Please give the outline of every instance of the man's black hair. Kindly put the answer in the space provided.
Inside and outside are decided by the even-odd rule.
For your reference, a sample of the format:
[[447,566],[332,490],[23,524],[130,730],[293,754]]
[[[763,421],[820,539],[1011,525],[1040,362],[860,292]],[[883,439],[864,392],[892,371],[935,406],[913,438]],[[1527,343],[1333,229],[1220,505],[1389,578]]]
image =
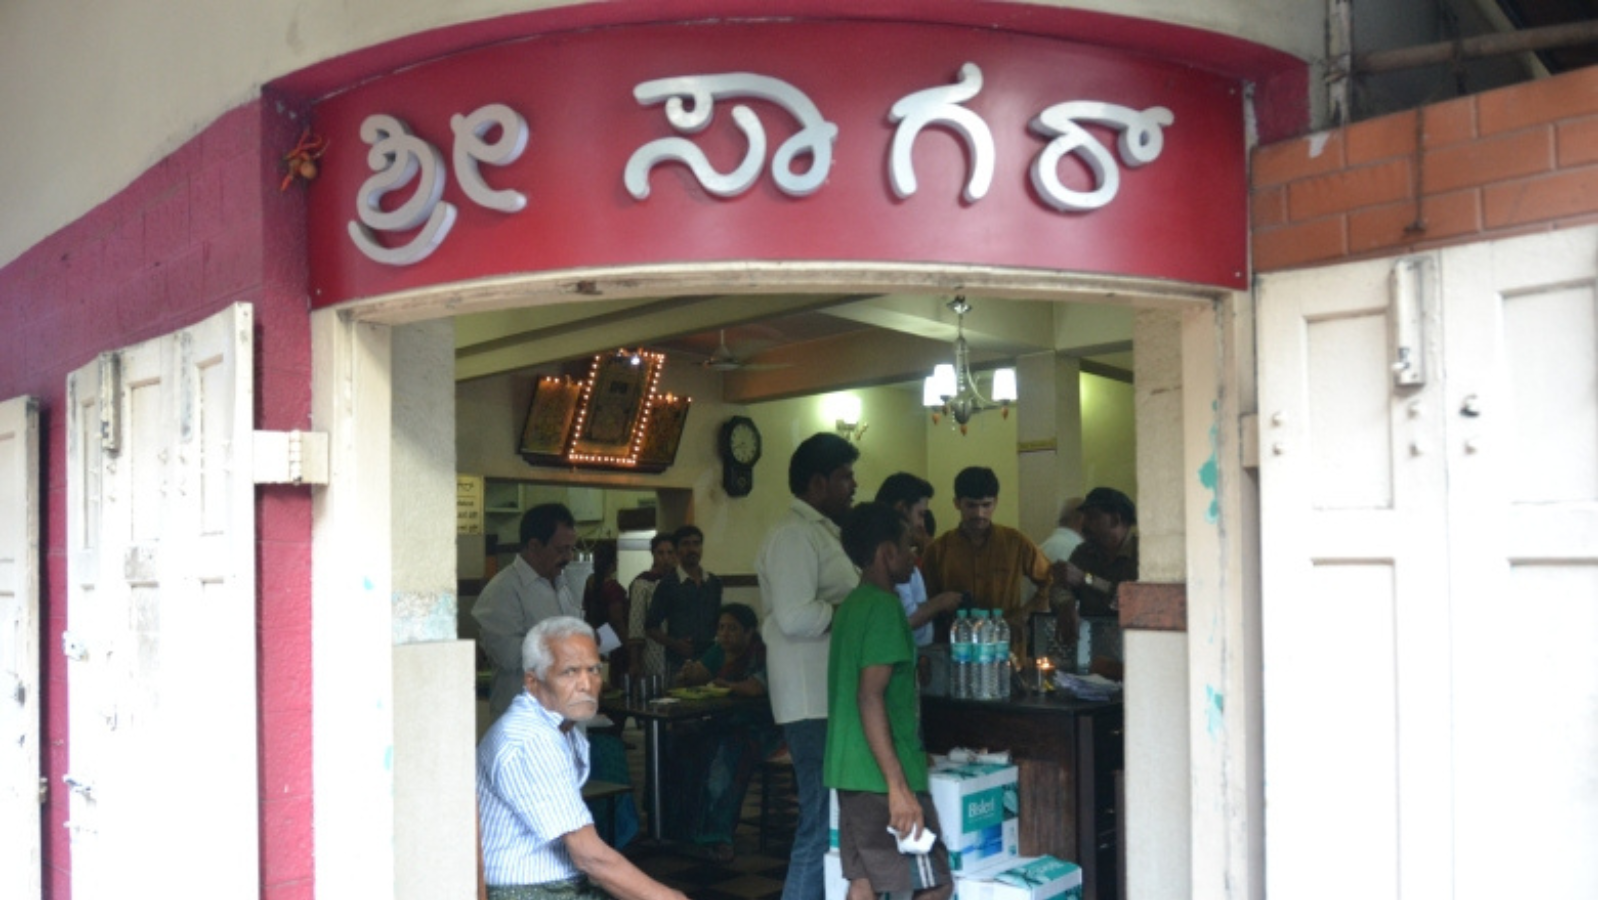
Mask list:
[[935,491],[931,483],[921,477],[905,472],[897,472],[887,477],[878,490],[875,497],[876,502],[892,505],[903,504],[909,507],[914,506],[920,500],[933,498]]
[[680,527],[673,533],[672,538],[675,545],[682,542],[685,538],[691,536],[699,538],[703,543],[704,539],[704,532],[696,526],[691,524],[687,524]]
[[548,503],[532,507],[524,513],[520,523],[519,536],[523,549],[530,540],[538,540],[543,544],[548,545],[560,524],[576,529],[575,517],[565,505],[558,503]]
[[665,543],[670,544],[675,546],[676,540],[675,533],[671,532],[658,532],[652,536],[650,543],[650,550],[653,552],[660,544]]
[[981,499],[998,496],[1000,486],[998,478],[993,470],[987,467],[971,466],[960,471],[953,482],[956,499]]
[[818,475],[827,478],[840,467],[852,464],[859,458],[859,451],[855,445],[835,433],[821,432],[806,439],[796,448],[790,458],[788,481],[791,494],[801,496],[806,493],[812,477]]
[[885,542],[898,542],[908,527],[902,515],[889,505],[876,501],[857,505],[846,516],[841,527],[841,542],[848,556],[858,567],[865,568],[871,564],[879,546]]

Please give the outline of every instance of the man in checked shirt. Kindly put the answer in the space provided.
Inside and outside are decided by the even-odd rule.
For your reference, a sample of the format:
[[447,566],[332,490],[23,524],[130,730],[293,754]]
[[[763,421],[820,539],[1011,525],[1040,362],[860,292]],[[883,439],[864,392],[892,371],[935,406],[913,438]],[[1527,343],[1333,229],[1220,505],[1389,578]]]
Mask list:
[[524,689],[485,735],[477,751],[477,782],[484,875],[489,900],[687,900],[685,895],[650,878],[601,839],[580,791],[589,774],[589,741],[577,725],[597,715],[602,685],[594,630],[579,618],[561,616],[543,620],[529,631],[522,646]]

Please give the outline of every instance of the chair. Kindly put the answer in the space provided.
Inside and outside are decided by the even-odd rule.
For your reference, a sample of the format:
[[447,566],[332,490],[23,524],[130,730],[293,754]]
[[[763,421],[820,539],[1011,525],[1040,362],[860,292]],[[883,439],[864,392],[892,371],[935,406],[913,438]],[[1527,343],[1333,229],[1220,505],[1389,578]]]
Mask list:
[[605,841],[611,846],[616,847],[616,827],[619,798],[632,794],[632,788],[628,785],[604,781],[588,780],[582,788],[582,797],[592,810],[597,813],[596,804],[603,804],[606,812],[604,818],[606,825]]
[[791,843],[795,826],[798,820],[798,801],[793,762],[788,750],[784,748],[761,762],[759,770],[759,815],[755,823],[758,830],[758,847],[764,853],[767,849],[770,837],[778,837],[783,844]]

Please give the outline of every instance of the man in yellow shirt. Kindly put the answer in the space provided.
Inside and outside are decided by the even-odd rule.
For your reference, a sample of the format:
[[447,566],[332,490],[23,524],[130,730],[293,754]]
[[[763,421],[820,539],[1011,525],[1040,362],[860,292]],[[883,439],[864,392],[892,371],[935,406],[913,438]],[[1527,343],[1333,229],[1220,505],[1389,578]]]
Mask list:
[[[956,528],[935,538],[923,554],[923,574],[930,597],[946,591],[961,591],[972,595],[977,607],[1000,610],[1010,626],[1013,648],[1020,652],[1026,647],[1027,619],[1033,611],[1047,611],[1052,572],[1051,562],[1029,538],[1015,529],[992,522],[999,489],[999,480],[991,468],[970,466],[958,473],[954,483],[955,505],[961,520]],[[1023,600],[1022,583],[1025,578],[1039,588],[1025,604]]]

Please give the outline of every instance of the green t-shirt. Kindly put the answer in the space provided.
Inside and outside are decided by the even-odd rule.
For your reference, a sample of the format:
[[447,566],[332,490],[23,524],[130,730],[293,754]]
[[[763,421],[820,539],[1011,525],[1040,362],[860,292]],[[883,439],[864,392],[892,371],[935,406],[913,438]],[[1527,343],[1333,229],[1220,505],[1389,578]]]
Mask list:
[[916,650],[913,636],[898,596],[864,582],[847,596],[834,613],[830,639],[828,681],[829,717],[823,781],[830,788],[887,793],[887,784],[867,744],[856,699],[861,669],[871,665],[889,665],[893,667],[884,700],[893,744],[909,788],[919,793],[928,789],[927,761],[920,737],[920,704],[916,673]]

